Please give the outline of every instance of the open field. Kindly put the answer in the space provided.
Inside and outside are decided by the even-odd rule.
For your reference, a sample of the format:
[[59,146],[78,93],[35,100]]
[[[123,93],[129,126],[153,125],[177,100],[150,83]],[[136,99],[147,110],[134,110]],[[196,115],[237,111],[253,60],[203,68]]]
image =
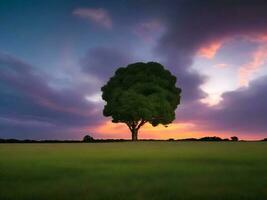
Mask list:
[[44,199],[57,200],[101,199],[105,200],[112,199],[116,200],[123,199],[131,200],[140,199],[148,199],[211,200],[262,200],[267,199],[267,143],[261,142],[182,142],[140,142],[134,143],[125,142],[119,143],[77,144],[0,144],[0,200],[40,200]]

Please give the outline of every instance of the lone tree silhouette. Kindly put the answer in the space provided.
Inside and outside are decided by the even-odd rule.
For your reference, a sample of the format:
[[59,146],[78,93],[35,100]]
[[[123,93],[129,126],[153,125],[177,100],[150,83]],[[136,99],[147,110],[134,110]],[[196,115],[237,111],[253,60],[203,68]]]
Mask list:
[[108,117],[111,116],[114,123],[125,123],[129,128],[132,134],[132,140],[134,141],[138,140],[138,131],[144,124],[149,123],[155,126],[161,124],[166,126],[172,122],[175,118],[175,110],[180,102],[181,89],[175,86],[176,82],[176,77],[174,76],[160,64],[155,62],[151,62],[145,63],[140,62],[131,64],[126,67],[119,68],[106,84],[101,88],[102,92],[102,97],[106,102],[103,112],[104,116]]

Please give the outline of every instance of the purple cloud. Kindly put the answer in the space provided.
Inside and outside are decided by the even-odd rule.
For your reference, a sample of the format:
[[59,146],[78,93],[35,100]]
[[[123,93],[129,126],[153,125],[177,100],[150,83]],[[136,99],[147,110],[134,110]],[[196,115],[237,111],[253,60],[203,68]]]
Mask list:
[[256,80],[251,82],[249,87],[241,88],[235,91],[229,92],[224,93],[222,97],[223,101],[218,105],[208,111],[205,117],[209,122],[209,126],[213,128],[213,129],[229,131],[234,131],[253,134],[257,133],[266,134],[267,132],[267,122],[266,124],[267,116],[267,109],[266,105],[267,99],[267,75]]
[[99,77],[102,81],[106,81],[109,78],[114,74],[116,69],[119,67],[125,66],[134,60],[132,55],[128,54],[124,51],[120,49],[116,48],[104,47],[98,47],[90,49],[89,49],[86,55],[82,58],[81,63],[82,68],[84,72],[95,75],[95,76]]
[[218,104],[211,107],[197,101],[185,104],[178,109],[176,114],[177,118],[176,122],[189,122],[195,124],[198,128],[204,132],[225,133],[231,133],[242,136],[242,135],[246,135],[253,138],[253,135],[261,135],[262,137],[266,136],[267,132],[267,126],[266,122],[267,118],[267,109],[266,105],[267,97],[267,75],[256,80],[252,81],[249,87],[244,87],[234,91],[224,93],[222,96],[223,100]]
[[[0,137],[10,137],[14,136],[22,138],[28,136],[32,138],[41,137],[47,138],[49,134],[52,138],[60,137],[57,134],[66,132],[70,134],[73,130],[83,130],[90,125],[98,123],[102,116],[100,110],[96,109],[94,105],[88,102],[85,98],[83,93],[76,89],[72,89],[56,90],[49,87],[47,81],[30,65],[12,56],[0,54],[0,64],[1,68],[0,75],[0,111],[1,115],[0,122],[1,129],[0,133]],[[71,135],[75,138],[75,131]],[[53,137],[50,133],[57,133]],[[64,139],[64,134],[62,136]]]
[[164,32],[165,28],[163,24],[158,20],[157,20],[153,19],[155,20],[151,20],[144,22],[138,23],[138,24],[134,26],[134,31],[133,29],[134,34],[135,34],[139,37],[145,41],[149,43],[153,42],[161,36]]

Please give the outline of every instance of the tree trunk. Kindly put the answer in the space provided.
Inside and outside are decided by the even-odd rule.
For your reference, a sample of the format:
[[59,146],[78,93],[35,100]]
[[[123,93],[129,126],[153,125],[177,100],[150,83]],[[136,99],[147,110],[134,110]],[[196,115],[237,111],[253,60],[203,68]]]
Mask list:
[[132,141],[137,141],[138,139],[138,130],[136,129],[134,129],[130,132],[132,132]]

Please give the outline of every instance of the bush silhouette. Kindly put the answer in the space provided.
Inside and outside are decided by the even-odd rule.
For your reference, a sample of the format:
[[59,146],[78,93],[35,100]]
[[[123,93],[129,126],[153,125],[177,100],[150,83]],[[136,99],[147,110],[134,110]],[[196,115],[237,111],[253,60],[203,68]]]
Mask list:
[[239,141],[238,137],[234,136],[232,136],[231,139],[233,141]]
[[94,138],[89,135],[86,135],[85,137],[84,135],[83,142],[93,142],[94,140]]

